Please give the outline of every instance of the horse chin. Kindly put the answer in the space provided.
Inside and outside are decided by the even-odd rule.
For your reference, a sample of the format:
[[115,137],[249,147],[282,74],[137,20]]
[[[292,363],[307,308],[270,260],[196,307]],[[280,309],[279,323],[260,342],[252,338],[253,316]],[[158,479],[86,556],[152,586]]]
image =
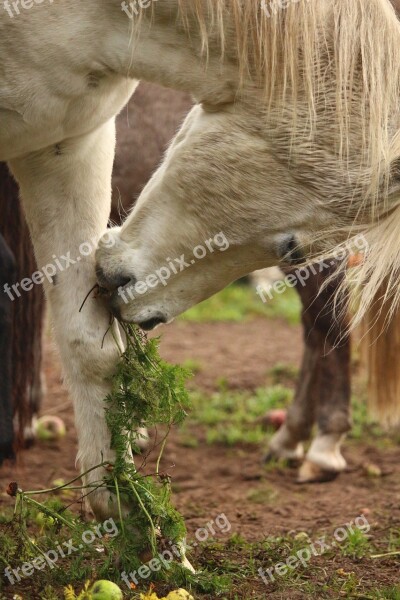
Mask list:
[[115,293],[108,298],[108,308],[110,312],[116,319],[122,323],[133,324],[138,326],[145,331],[151,331],[163,324],[166,324],[172,322],[173,318],[169,318],[164,311],[154,309],[146,308],[134,313],[133,309],[134,302],[127,304],[123,303]]

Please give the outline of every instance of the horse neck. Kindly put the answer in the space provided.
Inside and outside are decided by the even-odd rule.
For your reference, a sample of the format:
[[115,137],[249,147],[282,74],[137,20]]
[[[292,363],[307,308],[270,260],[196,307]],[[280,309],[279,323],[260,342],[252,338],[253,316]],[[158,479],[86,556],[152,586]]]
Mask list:
[[143,9],[139,17],[129,18],[138,3],[127,1],[123,6],[126,10],[116,10],[115,3],[110,1],[108,11],[105,15],[112,26],[112,34],[107,36],[107,43],[103,45],[104,58],[111,68],[122,75],[157,83],[170,88],[190,93],[200,102],[212,105],[226,104],[233,101],[239,84],[238,68],[231,62],[221,62],[221,46],[216,42],[210,45],[206,57],[204,56],[198,22],[184,22],[178,11],[178,3],[174,0],[166,0],[155,2],[147,9]]

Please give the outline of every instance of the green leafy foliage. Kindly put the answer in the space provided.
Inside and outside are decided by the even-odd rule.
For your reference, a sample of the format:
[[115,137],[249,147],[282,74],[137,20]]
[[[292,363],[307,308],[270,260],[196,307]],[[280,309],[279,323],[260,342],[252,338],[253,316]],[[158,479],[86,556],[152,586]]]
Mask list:
[[[106,420],[111,433],[111,444],[116,453],[116,459],[107,482],[108,486],[118,497],[121,517],[128,507],[129,513],[123,517],[123,536],[117,540],[121,562],[126,568],[139,567],[143,561],[140,557],[150,551],[154,557],[168,543],[180,544],[187,533],[182,516],[176,511],[171,502],[171,487],[169,477],[160,473],[159,467],[167,436],[172,426],[182,423],[187,413],[189,398],[185,386],[187,372],[179,366],[171,365],[161,360],[158,354],[158,339],[149,340],[134,326],[128,325],[124,327],[126,337],[126,348],[122,355],[112,381],[112,390],[106,401]],[[143,427],[153,427],[164,426],[167,432],[160,444],[160,449],[155,474],[148,475],[136,468],[127,449],[127,439],[135,453],[140,453],[137,430]]]

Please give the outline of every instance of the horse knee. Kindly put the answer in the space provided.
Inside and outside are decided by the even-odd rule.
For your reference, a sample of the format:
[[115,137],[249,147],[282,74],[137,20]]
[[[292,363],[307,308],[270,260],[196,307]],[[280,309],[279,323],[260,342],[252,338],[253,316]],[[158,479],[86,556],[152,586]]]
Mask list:
[[323,414],[318,417],[318,427],[320,431],[324,434],[344,434],[351,430],[352,424],[349,412],[344,410],[345,411],[327,412]]

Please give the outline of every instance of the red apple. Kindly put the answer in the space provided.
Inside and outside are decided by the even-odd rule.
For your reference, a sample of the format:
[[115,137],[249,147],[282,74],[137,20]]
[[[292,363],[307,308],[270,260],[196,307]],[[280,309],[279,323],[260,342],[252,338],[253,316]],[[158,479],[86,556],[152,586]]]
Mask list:
[[266,425],[271,426],[276,430],[277,430],[284,424],[286,420],[287,412],[285,409],[273,409],[268,411],[263,420]]

